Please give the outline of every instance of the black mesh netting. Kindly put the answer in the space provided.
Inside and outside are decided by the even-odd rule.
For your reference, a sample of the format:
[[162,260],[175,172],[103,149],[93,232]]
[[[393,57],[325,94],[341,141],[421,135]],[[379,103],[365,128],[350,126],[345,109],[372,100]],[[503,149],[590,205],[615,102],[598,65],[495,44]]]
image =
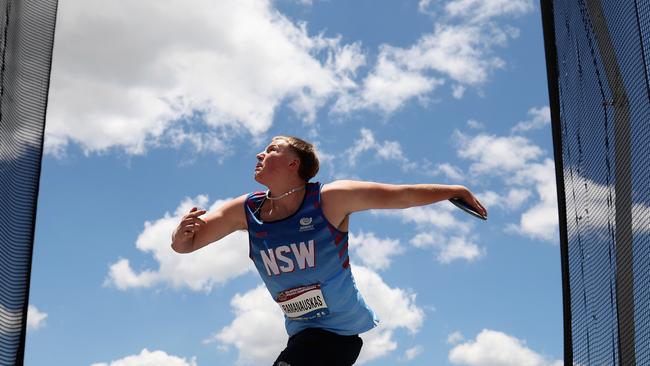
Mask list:
[[650,90],[648,82],[650,58],[650,0],[605,1],[601,0],[541,0],[546,47],[558,187],[565,310],[565,365],[650,365],[650,290],[648,286],[650,278]]
[[34,222],[39,182],[42,146],[57,1],[53,0],[0,0],[0,230],[0,365],[23,365],[29,283],[33,242]]

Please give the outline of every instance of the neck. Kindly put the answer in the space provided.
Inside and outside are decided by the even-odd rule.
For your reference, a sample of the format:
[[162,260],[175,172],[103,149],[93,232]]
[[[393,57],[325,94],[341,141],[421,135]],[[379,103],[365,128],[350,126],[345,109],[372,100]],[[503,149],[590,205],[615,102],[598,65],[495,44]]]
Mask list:
[[299,190],[305,186],[306,182],[299,180],[290,180],[292,181],[280,182],[276,183],[267,185],[268,191],[268,195],[273,198],[281,196],[293,190],[296,190],[291,194],[287,195],[283,201],[288,199],[293,196],[301,196]]
[[269,217],[273,217],[276,219],[279,217],[283,217],[295,211],[303,200],[305,193],[306,182],[302,181],[292,183],[293,185],[288,184],[282,185],[267,185],[268,190],[266,194],[267,196],[266,205],[267,209],[266,213]]

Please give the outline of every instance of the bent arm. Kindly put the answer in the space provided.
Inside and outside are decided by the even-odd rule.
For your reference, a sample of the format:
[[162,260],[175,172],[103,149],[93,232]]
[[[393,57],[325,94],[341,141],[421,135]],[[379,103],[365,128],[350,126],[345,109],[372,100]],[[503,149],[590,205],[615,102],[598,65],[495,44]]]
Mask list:
[[335,221],[343,218],[350,213],[372,209],[401,209],[430,204],[456,197],[461,197],[471,204],[477,206],[478,210],[487,212],[469,190],[463,186],[459,185],[425,184],[419,184],[399,185],[360,181],[340,180],[323,186],[322,192],[323,204],[323,209],[327,209],[330,217]]
[[244,208],[244,205],[247,195],[243,195],[225,203],[217,209],[208,213],[201,219],[206,223],[199,226],[192,237],[184,239],[176,231],[172,238],[172,249],[179,253],[189,253],[195,251],[232,233],[238,230],[246,230],[247,226]]

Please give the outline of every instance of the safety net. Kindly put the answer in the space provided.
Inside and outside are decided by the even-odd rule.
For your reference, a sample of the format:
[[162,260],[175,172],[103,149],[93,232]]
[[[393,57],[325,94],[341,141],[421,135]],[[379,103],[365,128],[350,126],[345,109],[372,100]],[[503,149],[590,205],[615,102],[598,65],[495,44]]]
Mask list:
[[650,48],[650,0],[541,0],[556,167],[563,280],[565,365],[650,365],[650,196],[650,86],[648,80]]
[[35,217],[39,183],[46,107],[57,4],[57,0],[0,0],[0,237],[0,365],[23,365]]

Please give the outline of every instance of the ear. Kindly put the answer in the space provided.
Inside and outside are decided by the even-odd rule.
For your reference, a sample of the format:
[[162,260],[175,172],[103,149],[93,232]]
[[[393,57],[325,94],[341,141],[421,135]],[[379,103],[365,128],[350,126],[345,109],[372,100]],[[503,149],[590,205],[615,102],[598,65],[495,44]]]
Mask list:
[[298,168],[300,164],[300,160],[296,158],[290,162],[289,167],[293,169],[298,169]]

